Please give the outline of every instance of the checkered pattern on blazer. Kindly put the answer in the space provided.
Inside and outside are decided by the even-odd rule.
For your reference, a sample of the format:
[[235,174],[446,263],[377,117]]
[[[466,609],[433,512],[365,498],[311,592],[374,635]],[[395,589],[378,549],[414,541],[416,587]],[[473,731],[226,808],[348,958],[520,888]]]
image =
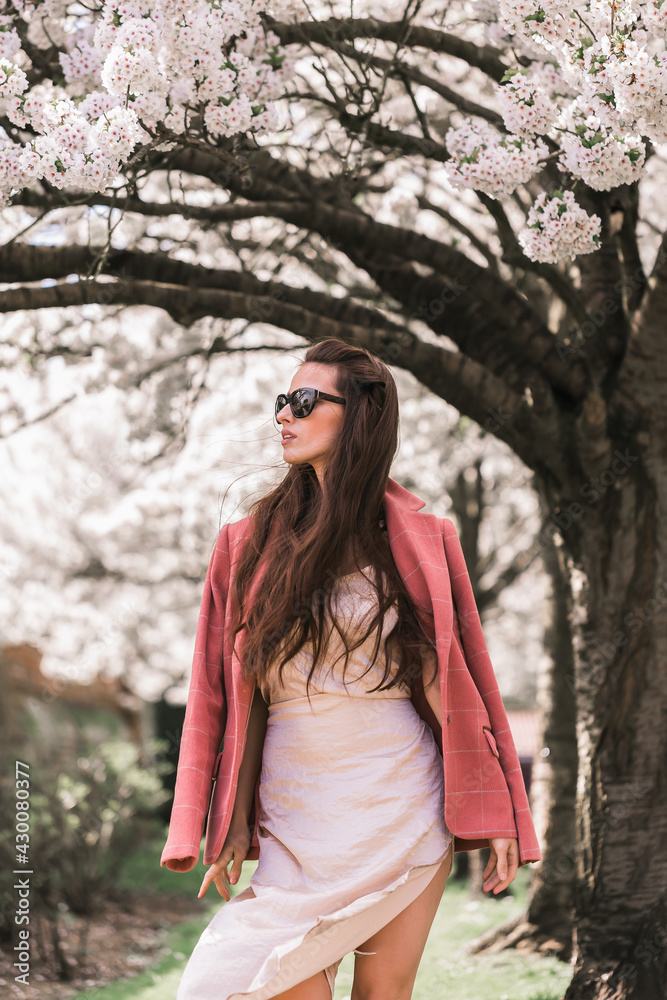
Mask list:
[[[420,512],[425,503],[389,477],[385,494],[385,518],[391,552],[426,631],[436,643],[443,723],[440,727],[419,683],[413,685],[412,701],[417,711],[431,728],[444,760],[445,822],[454,835],[454,851],[488,847],[489,837],[517,837],[521,865],[541,859],[519,762],[483,633],[460,543],[453,522]],[[207,816],[204,864],[212,864],[219,856],[230,824],[255,684],[241,675],[242,631],[237,638],[237,656],[224,626],[232,611],[230,580],[244,541],[248,538],[248,517],[222,527],[208,567],[197,630],[191,680],[182,734],[173,807],[161,865],[176,871],[188,871],[197,864],[204,821]],[[248,860],[258,859],[259,775],[251,820],[253,831]],[[249,591],[250,604],[262,573],[262,563]],[[432,619],[422,609],[432,609]]]

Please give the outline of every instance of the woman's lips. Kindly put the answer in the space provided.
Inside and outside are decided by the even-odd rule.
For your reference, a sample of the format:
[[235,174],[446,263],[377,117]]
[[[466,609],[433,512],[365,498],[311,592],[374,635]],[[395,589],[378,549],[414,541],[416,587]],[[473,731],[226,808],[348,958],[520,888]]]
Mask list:
[[294,435],[283,435],[282,440],[283,444],[289,441],[293,440],[297,437]]

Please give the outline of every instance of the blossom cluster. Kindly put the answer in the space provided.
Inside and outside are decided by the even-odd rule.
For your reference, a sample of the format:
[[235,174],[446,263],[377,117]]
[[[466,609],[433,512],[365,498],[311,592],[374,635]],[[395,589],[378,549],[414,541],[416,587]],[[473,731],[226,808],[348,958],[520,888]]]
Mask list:
[[[42,177],[55,186],[100,191],[112,184],[137,148],[154,140],[156,128],[164,128],[166,145],[186,132],[212,141],[241,132],[275,130],[281,126],[275,103],[281,98],[293,73],[294,55],[282,48],[277,34],[263,27],[260,16],[266,6],[259,0],[107,0],[97,9],[71,13],[66,0],[44,0],[37,6],[26,0],[16,0],[17,16],[0,15],[0,113],[24,133],[22,139],[0,132],[0,198],[4,201],[16,190]],[[56,44],[61,73],[29,86],[32,59],[23,51],[16,27],[20,15],[33,49],[51,50]]]
[[597,214],[590,215],[577,204],[571,191],[558,191],[553,193],[541,192],[528,213],[526,226],[518,234],[518,240],[529,258],[542,262],[555,262],[569,257],[573,259],[578,255],[590,253],[599,248],[601,221]]
[[667,141],[667,4],[660,0],[568,0],[498,0],[498,16],[504,28],[530,47],[540,46],[559,65],[566,84],[592,106],[593,113],[605,124],[630,135],[644,135],[656,143]]
[[[497,92],[507,132],[519,136],[545,135],[555,151],[559,147],[558,167],[596,190],[607,190],[639,179],[646,159],[645,138],[655,143],[667,142],[667,0],[542,0],[496,0],[496,33],[511,41],[516,59],[528,65],[508,70]],[[577,227],[557,225],[558,239],[554,244],[552,231],[543,225],[546,211],[555,211],[550,202],[537,201],[533,206],[527,245],[537,260],[571,256],[572,247],[581,245]],[[536,77],[536,69],[553,64],[559,68],[553,79]],[[492,22],[491,0],[484,0],[486,22]],[[565,245],[567,232],[572,234],[572,246]]]
[[559,160],[559,167],[567,170],[596,190],[610,190],[619,185],[632,183],[640,177],[646,156],[646,148],[640,137],[627,135],[618,136],[594,114],[587,114],[580,101],[575,101],[564,118],[569,128],[561,137],[562,153]]
[[499,96],[501,101],[503,120],[508,131],[520,136],[528,136],[547,133],[552,129],[558,117],[559,108],[541,88],[539,82],[530,80],[526,70],[509,70],[501,82],[506,85],[499,87]]
[[499,20],[505,31],[516,34],[530,45],[542,46],[548,49],[567,39],[568,35],[577,30],[578,24],[575,12],[578,5],[576,0],[521,0],[499,0]]
[[541,139],[531,140],[519,137],[503,136],[487,122],[468,119],[459,129],[450,128],[445,135],[445,145],[451,157],[445,164],[447,178],[453,187],[467,187],[482,191],[494,198],[506,197],[520,185],[531,179],[540,170],[540,161],[549,151]]

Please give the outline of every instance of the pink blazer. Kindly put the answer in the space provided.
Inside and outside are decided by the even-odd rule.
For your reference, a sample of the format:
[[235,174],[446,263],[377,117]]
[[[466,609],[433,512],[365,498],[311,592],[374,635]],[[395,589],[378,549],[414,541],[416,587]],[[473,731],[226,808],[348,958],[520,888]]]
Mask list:
[[[444,819],[454,836],[454,851],[486,848],[490,837],[518,838],[520,865],[541,859],[519,762],[483,633],[460,543],[452,520],[418,512],[425,503],[389,477],[385,495],[385,518],[390,547],[398,570],[416,604],[432,607],[434,619],[421,618],[428,634],[436,643],[443,723],[441,727],[427,701],[421,683],[413,684],[412,700],[419,715],[429,724],[443,757],[445,797]],[[225,624],[231,612],[230,581],[248,531],[248,517],[222,527],[208,568],[198,624],[190,686],[182,734],[174,798],[167,840],[159,863],[175,871],[188,871],[197,864],[204,821],[207,816],[204,865],[213,864],[221,850],[230,824],[255,686],[255,679],[243,679],[240,659],[233,653]],[[248,860],[259,859],[259,775],[250,822],[253,830]],[[248,594],[250,602],[260,577],[262,563]],[[236,638],[241,657],[243,631]]]

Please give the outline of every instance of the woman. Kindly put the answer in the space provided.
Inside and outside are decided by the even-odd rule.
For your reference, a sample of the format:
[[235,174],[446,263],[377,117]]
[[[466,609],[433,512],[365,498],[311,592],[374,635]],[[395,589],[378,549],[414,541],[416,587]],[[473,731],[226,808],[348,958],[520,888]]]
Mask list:
[[[210,864],[198,895],[203,896],[212,882],[227,902],[213,918],[196,945],[180,983],[177,1000],[332,1000],[336,970],[345,953],[356,952],[352,1000],[409,1000],[422,952],[456,851],[491,847],[482,887],[497,894],[512,881],[520,865],[541,859],[519,764],[486,646],[453,522],[417,512],[425,504],[387,476],[397,447],[398,401],[390,369],[367,351],[330,338],[309,348],[285,395],[278,395],[275,409],[289,470],[280,485],[254,504],[248,516],[220,530],[204,588],[169,834],[160,863],[174,870],[190,870],[197,862],[204,817],[208,811],[204,864]],[[260,859],[248,888],[231,899],[228,885],[237,882],[244,859]]]

